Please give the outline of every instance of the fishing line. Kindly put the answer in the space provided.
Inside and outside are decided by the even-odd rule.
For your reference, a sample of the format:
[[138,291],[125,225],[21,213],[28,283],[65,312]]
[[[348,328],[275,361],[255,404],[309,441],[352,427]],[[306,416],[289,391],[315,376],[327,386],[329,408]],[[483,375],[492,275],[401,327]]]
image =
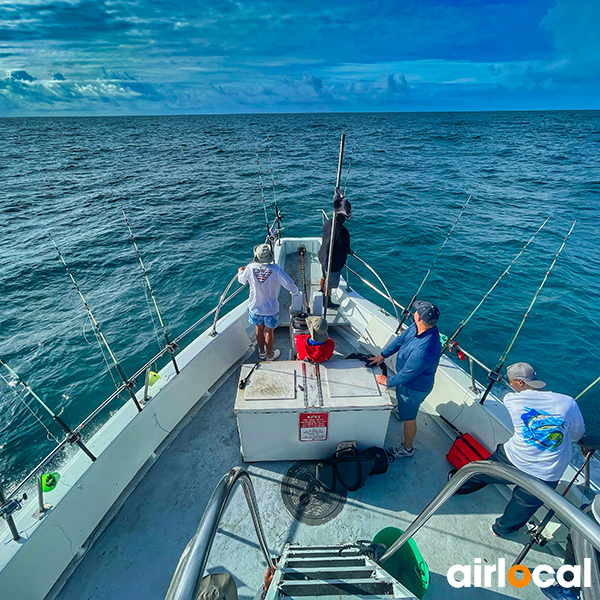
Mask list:
[[[21,385],[27,394],[31,396],[52,418],[66,434],[66,439],[71,443],[76,443],[93,462],[97,459],[82,442],[80,434],[76,433],[56,414],[51,409],[7,363],[0,357],[0,366],[4,366],[13,378],[12,382],[7,381],[3,374],[0,375],[10,388],[14,388],[17,383]],[[29,406],[17,391],[13,389],[13,392],[46,430],[48,435],[58,444],[60,443],[58,440]]]
[[479,309],[488,297],[497,286],[505,275],[508,274],[512,266],[516,262],[538,234],[544,227],[550,218],[548,216],[541,226],[537,230],[516,256],[513,259],[504,271],[492,286],[486,293],[470,314],[462,321],[457,329],[447,341],[446,345],[449,349],[452,343],[466,325]]
[[447,243],[452,233],[470,201],[472,196],[470,195],[462,208],[455,221],[437,252],[430,266],[416,292],[405,309],[403,311],[401,320],[397,329],[397,332],[401,331],[403,323],[410,314],[410,311],[420,292],[428,278],[440,255],[443,249]]
[[[173,353],[177,348],[173,346],[170,341],[165,324],[164,324],[148,275],[140,253],[138,248],[137,243],[122,203],[120,206],[121,210],[130,235],[131,240],[135,250],[143,275],[146,285],[154,306],[156,313],[158,319],[164,335],[168,352],[169,352],[173,365],[177,374],[179,374],[179,369]],[[152,312],[150,308],[148,297],[145,286],[144,289],[145,294],[153,324],[155,329],[155,334],[157,331]]]
[[115,367],[117,370],[129,392],[131,397],[139,412],[141,412],[142,409],[132,389],[134,384],[129,381],[118,361],[111,349],[97,322],[74,277],[69,269],[67,264],[54,239],[51,234],[48,234],[65,268],[87,311],[98,337],[101,339],[113,362]]
[[271,232],[268,217],[265,198],[264,193],[264,189],[262,180],[262,176],[259,159],[258,146],[258,140],[255,140],[256,156],[260,187],[265,219],[267,232],[267,239],[271,242]]
[[600,377],[599,377],[589,385],[581,392],[575,397],[575,400],[577,400],[583,396],[586,393],[600,381]]
[[518,326],[512,338],[500,358],[496,369],[488,375],[490,382],[480,400],[480,405],[484,402],[491,390],[495,382],[501,379],[500,372],[508,355],[517,339],[526,320],[529,315],[555,264],[575,226],[576,221],[574,221],[569,230],[545,275],[532,300]]

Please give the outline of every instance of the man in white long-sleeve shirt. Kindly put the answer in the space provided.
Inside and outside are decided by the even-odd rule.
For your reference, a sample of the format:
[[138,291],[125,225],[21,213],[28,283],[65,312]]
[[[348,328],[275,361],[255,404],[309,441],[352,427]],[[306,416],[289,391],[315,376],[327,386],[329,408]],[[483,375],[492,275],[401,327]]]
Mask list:
[[[530,364],[522,362],[511,365],[507,368],[507,378],[515,393],[508,393],[503,400],[513,421],[514,435],[503,445],[499,445],[489,459],[511,465],[555,488],[572,457],[572,444],[578,442],[585,432],[584,422],[576,401],[570,396],[542,390],[547,384],[538,378],[536,372]],[[501,537],[516,531],[525,525],[542,504],[540,500],[516,486],[512,497],[503,513],[492,526],[492,534]],[[491,477],[478,476],[466,483],[457,493],[467,494],[482,488],[489,483],[504,483]]]
[[240,267],[238,271],[238,280],[241,284],[248,283],[250,288],[249,303],[249,321],[256,326],[256,336],[259,349],[259,359],[276,360],[281,354],[279,349],[274,349],[274,331],[277,326],[279,311],[278,297],[280,286],[282,286],[293,294],[298,294],[299,290],[291,278],[277,265],[272,263],[273,257],[270,246],[266,243],[254,247],[254,261],[245,267]]

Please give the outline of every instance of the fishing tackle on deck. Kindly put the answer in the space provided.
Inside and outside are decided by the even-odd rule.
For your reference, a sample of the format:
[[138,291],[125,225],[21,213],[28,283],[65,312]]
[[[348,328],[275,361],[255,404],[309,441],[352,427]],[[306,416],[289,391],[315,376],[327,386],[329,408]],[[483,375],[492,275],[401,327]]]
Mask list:
[[62,262],[86,309],[89,317],[96,330],[98,336],[106,348],[116,368],[138,411],[141,412],[142,408],[133,390],[134,382],[130,381],[124,372],[115,355],[112,351],[94,316],[92,311],[84,297],[74,277],[70,271],[66,262],[55,241],[51,235],[50,236],[53,244]]
[[403,311],[401,320],[396,331],[397,332],[402,331],[402,325],[410,314],[411,309],[425,283],[427,280],[441,253],[470,201],[472,196],[470,195],[458,215],[453,225],[447,234],[442,244],[438,250],[430,266],[416,292],[405,309]]
[[47,405],[29,386],[0,356],[0,366],[4,366],[13,378],[25,389],[26,393],[32,396],[37,402],[51,417],[61,428],[65,433],[67,438],[70,443],[74,443],[93,461],[97,460],[92,452],[88,449],[81,439],[81,435],[75,432],[57,415],[50,409]]
[[122,204],[120,207],[122,212],[136,253],[142,270],[144,279],[150,294],[166,343],[167,351],[168,351],[176,373],[179,374],[180,372],[175,358],[174,353],[178,348],[177,344],[174,344],[170,341],[166,327],[164,323],[151,285],[148,276],[131,227],[129,221]]
[[520,257],[537,235],[544,227],[550,218],[548,216],[542,224],[514,258],[492,286],[484,295],[478,304],[464,320],[460,324],[456,330],[444,343],[444,349],[447,349],[451,352],[457,345],[454,341],[458,335],[483,304],[485,301],[498,285],[502,279],[510,270],[513,265]]
[[499,360],[495,370],[489,373],[488,377],[490,381],[479,402],[482,405],[490,392],[493,386],[496,382],[501,380],[502,376],[500,372],[504,365],[505,361],[515,342],[540,293],[544,286],[550,273],[554,266],[575,226],[576,222],[575,220],[570,228],[543,279],[523,317],[520,322],[513,336]]

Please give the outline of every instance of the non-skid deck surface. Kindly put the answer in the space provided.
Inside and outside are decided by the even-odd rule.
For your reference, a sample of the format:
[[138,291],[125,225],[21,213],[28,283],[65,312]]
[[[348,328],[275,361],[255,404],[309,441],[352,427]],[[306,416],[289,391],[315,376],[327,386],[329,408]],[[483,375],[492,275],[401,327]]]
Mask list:
[[[420,414],[418,421],[417,452],[413,458],[397,460],[385,474],[370,477],[363,488],[349,495],[347,503],[337,517],[321,526],[309,526],[295,521],[284,508],[280,492],[280,481],[292,463],[259,463],[244,465],[239,452],[239,440],[233,408],[239,370],[235,371],[209,400],[150,470],[88,553],[58,596],[58,600],[163,600],[181,552],[195,532],[210,495],[223,474],[234,465],[243,465],[250,471],[255,486],[266,537],[273,556],[279,555],[286,542],[325,545],[369,539],[386,526],[405,528],[445,483],[449,466],[445,457],[451,441],[430,415]],[[451,499],[414,538],[431,570],[431,583],[426,600],[449,600],[453,599],[496,600],[509,597],[541,599],[541,592],[531,584],[520,591],[511,587],[498,590],[468,588],[454,589],[447,583],[446,572],[454,564],[473,564],[473,558],[481,558],[483,564],[493,564],[503,556],[509,566],[522,547],[516,543],[492,537],[488,527],[503,509],[505,501],[493,486],[475,494]],[[265,567],[242,493],[238,488],[231,499],[213,546],[208,570],[212,572],[227,570],[236,577],[240,598],[252,598],[262,582]],[[544,563],[557,567],[561,564],[555,557],[534,551],[527,556],[526,564],[532,566]],[[386,442],[391,445],[402,442],[401,424],[392,417]],[[340,357],[353,349],[335,335]],[[286,337],[285,332],[278,332],[277,343],[284,349]]]

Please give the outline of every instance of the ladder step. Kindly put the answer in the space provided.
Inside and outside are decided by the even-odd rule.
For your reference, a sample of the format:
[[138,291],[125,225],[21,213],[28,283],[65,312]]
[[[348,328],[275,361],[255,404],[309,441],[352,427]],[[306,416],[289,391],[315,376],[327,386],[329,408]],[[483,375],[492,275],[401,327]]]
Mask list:
[[345,549],[341,551],[339,550],[321,550],[312,552],[304,551],[291,551],[287,554],[289,558],[311,558],[334,557],[361,556],[359,549]]
[[323,567],[365,567],[367,563],[366,562],[365,557],[346,557],[341,557],[314,559],[299,559],[291,558],[286,561],[284,566],[288,568],[299,569],[307,569]]
[[323,568],[303,570],[287,569],[282,569],[282,581],[288,581],[328,580],[368,579],[373,576],[374,570],[368,567],[360,567],[353,570],[349,570],[336,568]]
[[338,580],[328,581],[305,581],[283,582],[279,584],[279,592],[281,596],[310,596],[314,597],[319,596],[347,596],[351,595],[378,596],[393,595],[394,591],[393,584],[388,581],[379,581],[371,579],[357,579],[353,581]]

